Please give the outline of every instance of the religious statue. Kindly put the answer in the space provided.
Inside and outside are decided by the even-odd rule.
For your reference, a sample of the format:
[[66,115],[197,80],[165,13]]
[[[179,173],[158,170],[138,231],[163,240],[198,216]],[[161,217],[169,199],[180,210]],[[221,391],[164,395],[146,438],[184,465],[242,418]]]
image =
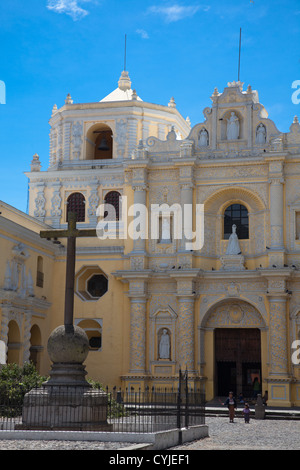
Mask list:
[[206,129],[204,128],[202,128],[199,134],[199,146],[204,147],[208,146],[208,133]]
[[261,123],[260,123],[256,130],[256,143],[259,144],[265,144],[266,142],[266,130],[265,126]]
[[170,357],[170,340],[169,335],[167,329],[163,329],[163,330],[159,345],[159,358],[162,359],[169,359]]
[[241,254],[241,252],[239,244],[238,237],[236,233],[236,227],[235,223],[232,227],[232,232],[229,238],[229,240],[227,248],[226,255],[237,255]]
[[239,120],[235,113],[231,111],[231,115],[229,119],[227,119],[227,140],[235,140],[239,138]]

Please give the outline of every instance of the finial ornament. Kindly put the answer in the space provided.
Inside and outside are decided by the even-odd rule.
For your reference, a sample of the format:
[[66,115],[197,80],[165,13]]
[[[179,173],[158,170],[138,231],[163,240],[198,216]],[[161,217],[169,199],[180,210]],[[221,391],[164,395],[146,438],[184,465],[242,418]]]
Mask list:
[[65,104],[69,105],[67,104],[73,104],[73,101],[71,97],[70,93],[68,93],[66,98],[65,103]]

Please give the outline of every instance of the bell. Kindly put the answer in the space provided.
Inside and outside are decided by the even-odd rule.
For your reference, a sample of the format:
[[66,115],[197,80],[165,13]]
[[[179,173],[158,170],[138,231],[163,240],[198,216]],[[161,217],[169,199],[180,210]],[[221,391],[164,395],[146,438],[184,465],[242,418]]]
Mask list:
[[100,144],[98,148],[98,150],[102,151],[106,151],[109,150],[109,149],[106,138],[104,136],[101,140]]

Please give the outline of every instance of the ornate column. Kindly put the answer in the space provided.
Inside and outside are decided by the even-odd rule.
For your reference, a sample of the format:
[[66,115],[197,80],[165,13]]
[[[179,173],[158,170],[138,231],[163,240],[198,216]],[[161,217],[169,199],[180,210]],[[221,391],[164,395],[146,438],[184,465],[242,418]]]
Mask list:
[[2,317],[1,315],[0,335],[0,340],[4,342],[5,344],[6,350],[6,354],[7,356],[8,344],[8,331],[9,315],[12,306],[3,304],[1,306]]
[[139,374],[145,374],[146,360],[146,305],[147,301],[146,298],[133,297],[131,298],[130,325],[130,373]]
[[89,203],[87,211],[89,218],[89,224],[94,227],[97,225],[97,210],[99,203],[99,193],[98,195],[99,182],[97,178],[96,178],[90,182],[90,194],[88,200]]
[[64,121],[63,130],[64,139],[63,140],[63,157],[64,161],[69,160],[70,160],[70,155],[71,135],[71,123],[67,121]]
[[212,124],[211,141],[211,148],[216,150],[217,146],[217,121],[218,103],[217,105],[219,93],[216,87],[211,98],[213,102],[212,109]]
[[30,311],[25,310],[24,315],[24,330],[23,351],[23,362],[29,362],[30,356],[30,346],[31,346],[30,342],[31,336],[30,332],[31,326],[32,312]]
[[133,240],[133,250],[130,255],[131,259],[130,263],[132,269],[142,270],[146,268],[146,240],[148,236],[147,197],[147,163],[144,161],[139,164],[137,161],[132,168],[132,188],[134,192],[134,209],[137,229],[138,228],[141,236]]
[[[194,157],[186,158],[187,162],[182,162],[179,167],[180,202],[182,213],[182,234],[181,239],[178,244],[178,264],[179,266],[183,264],[192,266],[192,251],[187,248],[187,244],[191,244],[193,240],[191,238],[193,231],[193,218],[194,214],[193,205],[193,192],[194,188],[193,171]],[[188,255],[190,258],[189,262],[186,260]],[[183,255],[185,261],[181,263]]]
[[287,342],[287,314],[286,316],[287,301],[286,297],[273,295],[269,297],[270,327],[270,375],[273,375],[286,377],[288,374],[288,357],[287,357],[289,349]]
[[284,242],[284,186],[283,188],[284,180],[283,172],[284,162],[284,157],[271,157],[266,159],[269,163],[269,174],[270,196],[270,228],[271,234],[269,258],[269,266],[275,265],[278,266],[283,266],[284,262],[284,249],[285,251]]
[[45,186],[45,182],[37,182],[36,185],[37,191],[37,195],[35,199],[35,204],[34,217],[38,218],[40,221],[44,221],[44,220],[46,213],[45,207],[46,201],[44,193]]
[[137,135],[138,131],[138,127],[137,126],[138,122],[136,118],[128,118],[127,123],[128,121],[127,134],[127,155],[124,155],[128,158],[130,158],[137,145],[138,139]]
[[274,276],[268,278],[269,321],[269,368],[268,387],[269,397],[268,404],[271,406],[291,406],[290,388],[291,382],[291,378],[289,368],[289,362],[290,346],[288,343],[288,330],[287,300],[289,295],[286,291],[286,278],[278,273],[276,277]]
[[177,365],[183,370],[187,369],[189,373],[189,377],[192,378],[195,374],[195,329],[194,306],[194,283],[190,276],[185,278],[186,277],[177,278],[177,297],[178,307],[177,330]]
[[62,213],[61,204],[62,200],[61,193],[61,183],[60,181],[56,181],[52,183],[53,193],[51,200],[51,209],[50,214],[52,218],[52,219],[51,223],[54,228],[58,228],[60,226],[60,222]]
[[248,130],[247,134],[248,148],[252,148],[253,146],[253,133],[252,114],[252,110],[253,106],[252,99],[251,101],[247,103],[247,130]]
[[178,318],[178,364],[181,366],[182,370],[188,369],[189,373],[195,373],[194,360],[194,299],[190,297],[184,296],[178,296],[178,307],[179,305]]

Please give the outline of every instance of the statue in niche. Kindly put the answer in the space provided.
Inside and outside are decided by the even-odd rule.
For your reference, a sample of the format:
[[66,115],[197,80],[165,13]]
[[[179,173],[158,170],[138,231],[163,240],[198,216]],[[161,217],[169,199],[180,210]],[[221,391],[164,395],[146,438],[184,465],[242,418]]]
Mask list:
[[163,329],[159,344],[159,359],[170,359],[170,338],[167,329]]
[[199,134],[199,146],[204,147],[208,146],[208,133],[206,129],[204,128],[202,128]]
[[232,227],[232,232],[229,238],[229,240],[227,248],[226,255],[237,255],[241,254],[241,252],[239,244],[238,237],[236,233],[236,227],[235,223]]
[[260,123],[256,130],[256,143],[259,144],[265,144],[266,142],[266,130],[265,126],[261,123]]
[[227,140],[235,140],[239,138],[239,120],[235,113],[231,111],[231,115],[229,119],[225,119],[227,120]]

